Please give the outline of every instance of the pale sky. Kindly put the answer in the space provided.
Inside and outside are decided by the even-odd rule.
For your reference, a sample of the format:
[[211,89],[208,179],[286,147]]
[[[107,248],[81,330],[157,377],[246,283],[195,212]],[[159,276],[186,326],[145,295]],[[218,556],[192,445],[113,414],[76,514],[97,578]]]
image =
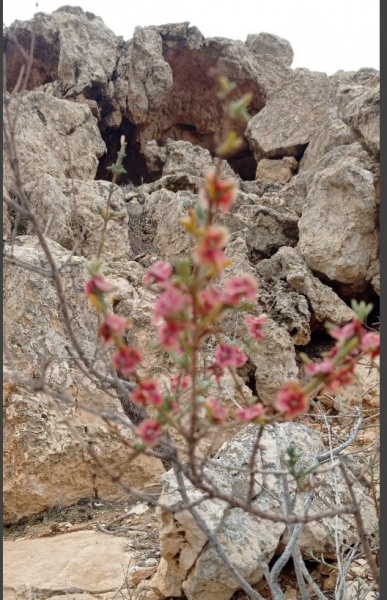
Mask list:
[[117,35],[123,36],[126,40],[131,38],[135,26],[157,25],[187,21],[194,25],[207,37],[217,36],[244,41],[249,33],[268,32],[287,39],[292,45],[294,52],[293,68],[302,67],[331,74],[339,70],[357,70],[363,67],[379,68],[379,49],[380,37],[379,0],[222,0],[138,0],[134,2],[129,0],[38,0],[38,9],[35,0],[3,0],[3,16],[5,25],[9,26],[14,20],[30,20],[36,11],[49,13],[63,5],[79,6],[101,17],[107,26]]

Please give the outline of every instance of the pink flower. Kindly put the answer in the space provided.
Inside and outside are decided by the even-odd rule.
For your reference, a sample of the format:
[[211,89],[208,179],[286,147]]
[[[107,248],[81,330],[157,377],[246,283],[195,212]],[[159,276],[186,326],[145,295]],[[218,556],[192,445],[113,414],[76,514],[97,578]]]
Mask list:
[[373,357],[377,357],[380,353],[380,337],[378,333],[372,332],[368,332],[362,338],[360,346],[362,350],[368,353]]
[[328,389],[334,392],[338,390],[342,386],[346,385],[350,385],[354,380],[354,374],[355,364],[350,360],[352,359],[347,359],[346,364],[336,372],[331,375],[326,383]]
[[154,283],[163,284],[169,281],[172,274],[172,267],[169,263],[161,261],[156,261],[148,270],[145,275],[143,279],[143,286],[148,287]]
[[245,422],[254,421],[261,419],[264,415],[264,408],[262,404],[258,403],[243,409],[238,410],[237,415],[238,419]]
[[262,341],[265,337],[262,329],[263,324],[267,321],[267,315],[263,314],[258,317],[249,316],[245,319],[245,323],[249,328],[249,334],[254,340],[258,341]]
[[142,440],[147,446],[151,446],[155,444],[160,437],[162,433],[162,429],[161,424],[153,419],[146,419],[138,426],[137,431],[138,435],[142,438]]
[[218,347],[215,353],[215,356],[217,364],[221,369],[226,368],[224,367],[238,368],[242,367],[247,361],[247,357],[241,349],[237,347],[233,347],[223,343],[221,343]]
[[140,353],[137,349],[126,347],[128,346],[119,347],[115,354],[113,355],[112,360],[115,368],[123,373],[134,373],[138,365],[141,361],[142,357]]
[[115,336],[119,336],[123,334],[128,325],[128,320],[122,316],[111,314],[105,319],[100,328],[98,333],[102,338],[104,344],[108,344],[114,341]]
[[256,296],[258,288],[256,280],[251,275],[244,275],[246,276],[232,278],[227,281],[225,287],[225,291],[223,295],[223,300],[225,304],[232,306],[237,305],[243,298],[247,301],[254,302],[256,301]]
[[205,176],[205,186],[200,195],[200,201],[207,209],[210,205],[220,209],[221,212],[225,213],[229,211],[236,199],[238,190],[234,180],[221,180],[217,175],[216,169],[209,169]]
[[298,383],[294,382],[290,382],[286,384],[277,392],[276,399],[274,406],[279,412],[284,413],[285,418],[291,419],[307,411],[309,404],[308,397]]
[[171,392],[175,394],[178,390],[180,392],[184,392],[188,389],[191,384],[191,377],[189,376],[183,376],[179,375],[181,376],[173,376],[171,379]]
[[177,287],[169,286],[160,296],[156,301],[154,307],[154,320],[157,321],[160,317],[167,318],[175,316],[185,311],[191,303],[191,299],[189,295],[182,293]]
[[142,381],[137,389],[131,394],[131,399],[134,403],[144,405],[150,404],[153,406],[159,406],[162,404],[163,400],[162,394],[160,392],[157,383],[154,381],[148,380],[150,381]]
[[329,359],[326,359],[318,363],[310,363],[305,366],[306,373],[312,376],[325,375],[332,373],[334,369],[333,361]]
[[167,349],[171,350],[176,348],[179,343],[179,337],[182,332],[185,328],[184,325],[179,322],[173,321],[168,321],[161,325],[158,331],[158,337],[160,345]]
[[212,396],[207,399],[205,406],[208,420],[212,423],[218,424],[222,423],[226,415],[225,409],[223,408],[215,397]]
[[86,285],[85,292],[87,296],[94,295],[99,295],[105,293],[110,293],[113,289],[111,285],[100,275],[95,275],[88,281]]
[[194,252],[194,257],[196,264],[210,267],[219,272],[223,271],[230,263],[222,250],[228,242],[228,234],[226,229],[222,227],[209,227],[206,232],[204,237],[197,246]]
[[353,321],[341,327],[337,326],[333,327],[329,330],[329,333],[334,339],[347,341],[351,338],[356,335],[361,339],[365,333],[365,329],[359,321],[355,319]]
[[222,368],[215,362],[207,368],[208,378],[214,377],[218,384],[221,378],[224,374],[224,369]]
[[209,285],[206,289],[199,293],[199,298],[202,310],[206,314],[210,314],[214,310],[220,308],[222,304],[222,293],[216,288]]

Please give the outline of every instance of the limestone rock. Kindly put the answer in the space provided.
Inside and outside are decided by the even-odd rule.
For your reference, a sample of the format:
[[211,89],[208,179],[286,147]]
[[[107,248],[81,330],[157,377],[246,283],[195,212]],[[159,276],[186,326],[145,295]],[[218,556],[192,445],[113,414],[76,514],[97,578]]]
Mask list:
[[114,82],[116,98],[124,115],[133,123],[142,127],[136,132],[136,142],[140,145],[142,153],[146,153],[146,144],[154,139],[160,146],[165,146],[167,139],[191,142],[211,151],[216,147],[214,136],[221,137],[224,132],[224,122],[222,104],[217,95],[217,82],[211,74],[211,69],[218,68],[229,78],[242,86],[243,92],[252,92],[251,108],[254,113],[259,112],[265,104],[266,94],[277,88],[290,76],[290,70],[275,56],[267,54],[258,57],[242,42],[213,38],[205,39],[199,31],[187,23],[181,23],[152,27],[137,27],[132,40],[123,44]]
[[317,173],[313,180],[299,224],[300,237],[298,247],[309,269],[345,286],[349,293],[361,292],[365,289],[368,272],[378,255],[378,240],[376,228],[377,214],[372,174],[350,159],[342,159],[333,166]]
[[380,151],[380,86],[378,84],[372,88],[360,86],[349,87],[344,85],[339,88],[339,110],[341,118],[349,125],[354,133],[370,154],[378,159]]
[[41,12],[37,13],[31,21],[16,21],[5,31],[5,38],[7,58],[7,89],[12,90],[16,83],[23,60],[15,43],[15,38],[28,51],[33,28],[36,36],[34,57],[28,89],[32,89],[50,83],[55,83],[57,92],[61,97],[74,96],[83,92],[93,101],[98,94],[110,95],[108,83],[114,72],[119,53],[118,46],[118,39],[110,29],[106,27],[101,18],[90,12],[84,12],[81,7],[64,6],[47,15]]
[[[187,510],[172,514],[162,508],[160,512],[160,538],[162,559],[157,572],[150,582],[150,587],[164,596],[182,596],[182,590],[189,600],[228,600],[237,589],[237,584]],[[198,504],[197,509],[211,531],[216,530],[218,538],[228,557],[250,584],[257,583],[263,576],[257,564],[256,556],[260,556],[269,562],[273,555],[281,552],[289,536],[283,524],[264,521],[235,508],[225,510],[225,504],[215,498]],[[231,494],[236,498],[244,498],[248,488],[248,474],[221,468],[223,464],[238,467],[248,464],[250,455],[258,430],[257,426],[248,426],[242,430],[219,450],[207,471],[208,480],[225,494]],[[279,510],[279,504],[277,483],[272,474],[265,475],[262,471],[275,469],[278,461],[276,431],[269,425],[264,430],[256,457],[256,468],[260,470],[255,479],[255,495],[253,506],[265,510]],[[356,528],[352,519],[347,517],[336,522],[329,518],[320,523],[313,522],[304,526],[299,539],[300,550],[307,558],[309,549],[316,553],[324,551],[324,556],[336,556],[335,531],[351,545],[357,538]],[[291,444],[302,453],[299,466],[305,468],[315,463],[315,456],[326,451],[319,433],[302,424],[292,422],[279,424],[276,429],[282,460],[286,455],[286,450]],[[338,494],[342,502],[346,501],[346,487],[337,472],[327,476],[323,502],[318,496],[313,500],[310,512],[319,511],[336,503]],[[163,491],[160,499],[169,506],[173,506],[181,498],[174,475],[171,470],[163,478]],[[374,533],[377,528],[377,518],[365,501],[366,495],[362,485],[356,482],[356,492],[364,501],[364,514],[369,532]],[[296,503],[296,513],[302,513],[306,493],[297,493],[292,484],[289,490]],[[191,501],[199,499],[201,492],[196,491],[186,482],[187,492]]]
[[[337,295],[329,286],[323,284],[318,278],[313,275],[296,248],[282,247],[272,258],[262,261],[257,267],[257,272],[268,282],[271,293],[267,300],[267,304],[274,304],[272,309],[277,316],[277,303],[286,304],[286,298],[290,303],[291,295],[290,290],[306,298],[313,314],[314,322],[322,325],[328,322],[333,324],[342,325],[350,321],[353,317],[353,311]],[[288,312],[289,308],[281,308],[280,321]],[[277,284],[278,280],[286,284],[285,290],[280,288]]]
[[292,339],[287,331],[269,317],[263,327],[265,338],[264,343],[258,344],[254,350],[249,353],[250,362],[256,367],[254,378],[255,376],[256,391],[258,396],[264,404],[272,404],[275,399],[276,393],[281,386],[288,380],[297,380],[298,374],[298,368],[296,362],[295,351]]
[[324,124],[327,112],[332,105],[332,95],[326,74],[311,72],[306,69],[296,69],[288,80],[283,83],[279,89],[269,96],[265,107],[249,121],[246,130],[246,136],[258,162],[262,157],[271,158],[281,158],[285,156],[293,156],[297,158],[303,151],[319,128]]
[[[18,109],[18,116],[15,133],[15,145],[18,156],[21,181],[25,184],[35,181],[48,174],[57,179],[75,178],[85,180],[94,179],[98,165],[98,159],[104,152],[106,148],[90,110],[86,105],[58,99],[39,91],[32,91],[23,96],[9,99],[9,112],[12,121]],[[17,194],[17,186],[5,150],[4,157],[4,184],[10,193]]]
[[126,570],[130,562],[131,556],[127,549],[127,538],[114,536],[92,531],[82,531],[73,533],[63,534],[48,538],[8,541],[4,541],[4,590],[7,597],[22,597],[28,592],[38,596],[61,597],[68,594],[78,594],[78,599],[83,598],[87,600],[92,596],[116,591],[122,586]]
[[[175,175],[181,173],[198,177],[203,177],[206,170],[214,166],[214,161],[209,151],[203,148],[198,145],[194,145],[187,141],[176,141],[168,139],[164,147],[159,147],[154,140],[147,143],[144,154],[147,161],[148,169],[153,173],[157,173],[162,171],[162,176]],[[235,177],[235,174],[226,161],[223,161],[221,171],[222,177]]]
[[188,209],[195,203],[196,197],[192,192],[186,191],[180,191],[175,193],[162,189],[151,194],[146,201],[146,207],[148,214],[148,218],[151,218],[154,224],[154,233],[153,242],[163,259],[171,260],[185,258],[189,257],[193,247],[193,243],[180,224],[180,219],[188,213]]
[[153,111],[159,107],[172,87],[173,81],[171,68],[162,55],[162,38],[153,27],[136,27],[132,39],[127,45],[127,51],[128,55],[123,57],[127,64],[127,68],[120,69],[120,62],[117,69],[119,77],[123,78],[131,83],[127,87],[127,96],[126,100],[131,116],[136,123],[144,122],[148,115],[148,111]]
[[281,160],[265,159],[260,160],[257,167],[256,178],[258,181],[271,182],[282,184],[288,183],[292,177],[293,172],[297,167],[298,164],[294,157],[286,157]]
[[[102,232],[103,221],[98,211],[107,207],[109,193],[108,188],[110,184],[104,181],[60,180],[45,174],[38,182],[34,182],[28,191],[29,199],[38,219],[39,224],[48,237],[69,250],[75,250],[76,254],[91,259],[96,256]],[[119,187],[115,186],[111,198],[110,209],[115,218],[108,222],[105,237],[104,248],[101,257],[104,261],[116,261],[122,259],[128,259],[132,256],[128,234],[128,215],[125,204],[122,191]]]
[[300,173],[314,167],[319,159],[323,156],[330,150],[338,146],[342,146],[355,142],[355,138],[354,134],[348,125],[339,117],[337,106],[327,111],[325,122],[312,138],[300,162]]
[[[237,584],[217,555],[208,544],[206,537],[187,510],[173,514],[165,510],[160,510],[160,549],[162,557],[157,573],[150,581],[150,586],[165,596],[173,595],[181,596],[183,591],[189,600],[214,598],[218,600],[228,600],[237,588]],[[272,523],[273,527],[263,527],[260,521],[236,508],[227,510],[224,502],[215,499],[206,500],[198,505],[197,509],[211,531],[216,531],[219,539],[227,554],[250,583],[258,582],[263,576],[253,555],[265,553],[268,557],[272,556],[284,529],[282,524]],[[241,497],[247,484],[243,475],[230,476],[230,471],[211,467],[208,472],[211,481],[225,492]],[[222,462],[242,466],[247,455],[246,438],[241,432],[232,442],[227,442],[215,457]],[[181,498],[173,472],[169,471],[163,478],[163,491],[159,499],[170,507]],[[270,482],[258,475],[256,485],[259,492],[257,505],[268,508],[270,493]],[[186,482],[188,494],[191,500],[198,499],[203,495]],[[268,458],[264,449],[258,459],[259,464],[265,464]]]
[[285,66],[290,67],[293,61],[294,53],[290,43],[284,39],[272,34],[262,32],[259,34],[249,34],[246,39],[245,43],[252,53],[259,58],[263,55],[272,55],[282,62]]
[[217,222],[225,225],[231,233],[231,238],[244,236],[250,255],[255,262],[269,256],[283,245],[296,245],[298,240],[298,218],[295,213],[282,209],[278,210],[264,204],[264,198],[258,199],[254,194],[246,194],[240,191],[236,203],[228,214],[217,217]]
[[[94,463],[85,449],[89,443],[108,465],[127,458],[129,452],[99,418],[81,407],[122,412],[119,400],[100,390],[95,383],[78,370],[66,350],[68,339],[58,308],[58,302],[51,280],[13,265],[6,269],[4,281],[4,308],[7,318],[4,334],[7,349],[6,378],[9,383],[4,400],[4,522],[11,522],[58,505],[67,506],[76,503],[79,498],[93,495],[96,488],[101,498],[114,499],[122,498],[124,494]],[[59,268],[67,262],[62,271],[63,283],[74,335],[86,355],[93,356],[95,349],[96,314],[84,297],[84,288],[87,275],[85,258],[75,256],[69,261],[69,252],[54,242],[48,240],[49,247]],[[163,469],[159,462],[143,458],[127,470],[126,481],[141,488],[147,483],[154,482]],[[47,268],[47,263],[35,238],[31,236],[18,237],[14,249],[15,258],[41,268]],[[64,393],[69,403],[51,401],[49,395],[31,391],[28,385],[18,384],[18,375],[34,383],[46,362],[45,383],[55,393]],[[109,356],[99,354],[94,364],[95,368],[109,369]],[[121,424],[119,428],[124,438],[132,435],[129,426]]]

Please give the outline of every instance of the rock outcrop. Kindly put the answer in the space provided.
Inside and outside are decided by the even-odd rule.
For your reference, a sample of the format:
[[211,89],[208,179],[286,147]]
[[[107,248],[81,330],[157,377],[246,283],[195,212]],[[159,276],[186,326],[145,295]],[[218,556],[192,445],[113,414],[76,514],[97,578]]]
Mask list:
[[[157,572],[148,585],[163,597],[184,595],[189,600],[228,600],[237,588],[236,582],[188,510],[172,513],[167,510],[160,510],[160,547],[162,558]],[[277,551],[279,555],[290,537],[284,524],[261,520],[237,507],[229,508],[225,502],[215,500],[205,500],[196,508],[211,532],[215,532],[226,554],[249,584],[256,584],[263,576],[257,557],[268,564]],[[326,451],[318,433],[302,424],[286,423],[277,426],[277,432],[271,427],[266,427],[260,442],[255,464],[260,473],[255,476],[253,507],[264,510],[275,509],[280,510],[278,479],[270,472],[277,467],[278,447],[282,461],[286,456],[286,450],[291,445],[302,453],[300,468],[306,468],[315,462],[317,455]],[[208,481],[223,492],[243,501],[249,488],[247,473],[223,469],[222,465],[233,465],[237,468],[247,464],[257,435],[257,428],[249,425],[221,448],[206,471]],[[340,520],[340,531],[332,518],[306,524],[300,534],[298,545],[305,557],[310,557],[310,552],[334,558],[336,554],[336,537],[341,536],[349,546],[356,541],[358,535],[353,518]],[[347,489],[338,472],[332,472],[327,477],[324,488],[324,499],[316,495],[312,502],[310,512],[322,511],[328,504],[345,501]],[[170,471],[163,476],[163,489],[161,497],[168,507],[173,507],[181,497],[174,474]],[[378,526],[376,516],[366,500],[367,492],[357,480],[355,484],[357,497],[364,499],[364,518],[367,523],[367,531],[375,533]],[[307,493],[298,493],[292,485],[289,492],[295,503],[295,512],[302,512]],[[190,501],[199,500],[202,494],[187,482],[186,487]]]
[[[259,312],[267,311],[266,342],[250,358],[247,371],[240,373],[240,385],[269,405],[283,381],[301,377],[297,346],[306,347],[328,322],[343,325],[352,318],[349,299],[362,296],[373,302],[380,290],[378,259],[379,158],[379,73],[372,69],[328,76],[303,69],[292,70],[293,50],[288,42],[269,33],[250,34],[244,42],[205,37],[188,23],[136,28],[130,41],[115,36],[96,15],[68,5],[48,15],[37,13],[31,22],[16,22],[5,31],[7,87],[5,113],[12,119],[18,114],[13,143],[20,162],[16,173],[6,142],[4,160],[4,195],[15,203],[22,185],[56,261],[61,265],[76,335],[88,353],[95,353],[95,316],[84,301],[86,263],[96,254],[102,221],[98,212],[104,204],[111,175],[107,168],[115,159],[122,134],[127,138],[126,174],[122,174],[111,200],[116,219],[109,223],[103,257],[105,274],[116,288],[112,303],[115,313],[130,317],[135,325],[126,335],[142,349],[147,361],[141,374],[167,382],[174,368],[170,360],[154,346],[155,334],[151,321],[152,295],[142,287],[143,270],[158,258],[171,260],[188,256],[193,245],[178,222],[196,202],[206,169],[214,165],[214,152],[226,125],[213,71],[227,75],[237,86],[235,96],[251,92],[250,121],[239,133],[246,138],[242,149],[222,165],[222,176],[237,178],[241,189],[231,212],[216,219],[231,231],[226,253],[233,261],[229,274],[252,273],[260,283]],[[34,272],[7,263],[4,286],[6,324],[7,370],[5,412],[5,513],[8,523],[58,503],[68,504],[92,493],[97,480],[98,493],[111,498],[114,486],[100,473],[96,475],[81,446],[92,438],[95,448],[112,463],[127,456],[112,434],[90,414],[76,409],[75,401],[88,407],[106,406],[122,412],[118,398],[109,396],[77,368],[66,350],[68,339],[51,279],[42,276],[48,264],[37,242],[33,225],[11,206],[5,209],[3,232],[6,252],[16,260],[31,262]],[[167,550],[157,576],[168,570],[168,596],[183,588],[193,598],[209,573],[216,580],[219,566],[200,534],[191,536],[196,552],[172,570]],[[47,383],[69,394],[75,405],[64,407],[60,418],[41,391],[30,391],[11,379],[13,366],[32,378],[47,361]],[[164,469],[147,457],[128,468],[128,476],[137,487],[155,480]],[[28,51],[33,28],[36,36],[31,75],[25,92],[12,95],[23,61],[19,45]],[[219,505],[213,511],[227,541],[240,526],[240,513],[234,511],[227,522]],[[273,555],[283,531],[275,526],[261,542]],[[251,519],[246,540],[235,534],[237,543],[250,545],[260,533]],[[240,567],[250,581],[259,581],[260,570],[248,562]],[[219,575],[219,594],[237,589],[225,573]],[[207,571],[207,554],[215,561],[213,571]],[[69,417],[75,427],[72,433],[63,424]],[[234,335],[243,335],[237,323],[232,323]]]

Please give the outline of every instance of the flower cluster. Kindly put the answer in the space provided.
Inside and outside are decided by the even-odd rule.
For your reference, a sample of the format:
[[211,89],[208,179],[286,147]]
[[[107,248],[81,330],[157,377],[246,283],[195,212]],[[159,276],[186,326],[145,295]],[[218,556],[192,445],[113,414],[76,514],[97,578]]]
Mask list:
[[[163,392],[156,381],[148,379],[142,381],[136,372],[143,358],[138,349],[127,346],[122,339],[130,323],[123,317],[109,313],[105,296],[112,292],[112,286],[102,277],[97,263],[89,269],[91,277],[86,286],[86,295],[104,318],[98,332],[103,345],[115,345],[112,361],[115,368],[122,373],[134,375],[137,387],[130,398],[133,402],[146,408],[150,407],[157,417],[144,420],[137,428],[137,434],[146,446],[153,447],[168,428],[181,425],[182,415],[190,415],[197,439],[210,428],[219,426],[229,418],[235,423],[255,423],[261,425],[283,419],[290,420],[306,413],[309,407],[309,399],[318,389],[327,388],[333,391],[353,381],[356,362],[364,353],[374,359],[379,353],[379,335],[366,330],[363,324],[370,308],[362,304],[355,306],[355,319],[342,327],[331,327],[330,333],[335,342],[334,347],[317,364],[304,357],[305,370],[311,379],[304,387],[297,381],[287,381],[277,393],[271,406],[265,406],[254,396],[250,404],[229,414],[220,401],[221,379],[229,370],[235,382],[235,389],[239,391],[235,372],[247,363],[249,350],[265,338],[266,314],[245,316],[244,322],[247,332],[243,345],[228,342],[223,336],[221,325],[224,318],[233,312],[257,310],[258,284],[251,275],[231,276],[220,288],[219,280],[231,263],[225,252],[229,239],[228,231],[214,221],[220,213],[224,214],[230,211],[237,200],[238,190],[235,180],[222,180],[219,163],[207,171],[197,204],[180,223],[194,241],[195,246],[190,260],[180,261],[173,265],[160,259],[148,269],[143,279],[143,286],[158,293],[153,308],[153,323],[157,328],[159,347],[170,353],[178,368],[178,375],[172,376],[167,390]],[[244,143],[231,128],[217,149],[218,156],[229,156]],[[227,117],[245,123],[248,119],[247,107],[250,96],[246,96],[230,104]],[[212,361],[200,367],[199,353],[203,342],[212,337],[216,344]],[[226,98],[232,88],[224,78],[222,98]],[[199,419],[199,407],[204,408],[205,418]]]

